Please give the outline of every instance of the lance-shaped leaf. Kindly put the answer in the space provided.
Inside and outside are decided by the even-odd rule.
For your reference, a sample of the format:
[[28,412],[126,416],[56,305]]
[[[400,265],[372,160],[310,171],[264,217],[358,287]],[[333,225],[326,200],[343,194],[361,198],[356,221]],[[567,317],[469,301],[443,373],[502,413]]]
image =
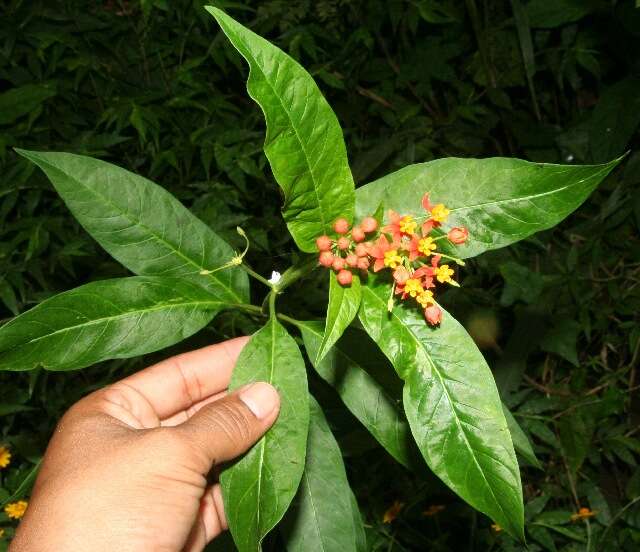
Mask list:
[[280,412],[276,423],[258,443],[242,458],[221,474],[220,480],[225,501],[225,512],[231,532],[239,552],[255,552],[259,550],[262,539],[282,518],[296,493],[304,468],[309,417],[308,393],[305,364],[296,342],[273,317],[267,324],[254,335],[242,351],[235,366],[230,387],[236,388],[253,381],[265,381],[275,386],[279,391],[281,402]]
[[155,351],[179,342],[204,327],[225,304],[200,287],[190,282],[172,278],[148,277],[133,277],[93,282],[52,297],[0,327],[0,370],[29,370],[39,367],[51,370],[68,370],[82,368],[106,359],[127,358]]
[[359,527],[355,525],[357,521],[353,511],[352,497],[340,449],[317,402],[312,397],[309,402],[310,410],[310,420],[305,467],[299,489],[288,513],[283,522],[283,527],[287,550],[291,552],[324,552],[328,551],[357,552],[362,530],[361,520]]
[[502,408],[512,439],[515,451],[519,454],[532,465],[537,468],[542,469],[539,461],[536,456],[530,441],[523,429],[522,429],[513,415],[509,410],[507,406],[503,403]]
[[354,275],[351,285],[347,286],[343,286],[339,284],[335,273],[331,270],[330,277],[329,298],[324,335],[316,356],[314,364],[318,364],[341,336],[356,316],[360,305],[361,297],[361,283],[358,275]]
[[425,214],[421,205],[421,197],[428,191],[433,203],[444,203],[451,211],[445,227],[465,226],[469,231],[470,237],[466,244],[452,248],[443,241],[438,244],[445,252],[454,250],[456,256],[466,258],[519,241],[534,233],[554,226],[578,207],[619,162],[619,159],[603,165],[559,165],[536,163],[506,158],[472,159],[446,158],[426,163],[411,165],[359,188],[356,193],[356,215],[361,217],[371,213],[382,203],[384,208],[421,217]]
[[404,304],[396,305],[391,313],[387,312],[388,285],[371,277],[368,285],[363,287],[363,297],[359,317],[366,330],[390,360],[405,383],[403,394],[405,411],[414,437],[427,463],[436,475],[467,502],[493,519],[512,535],[523,539],[523,513],[522,492],[518,465],[496,386],[489,368],[472,339],[458,322],[446,311],[439,327],[433,328],[427,325],[420,310]]
[[131,271],[139,275],[177,277],[190,280],[210,290],[220,301],[235,302],[248,302],[248,276],[239,268],[229,268],[215,272],[210,271],[230,261],[235,254],[231,247],[205,224],[192,214],[170,193],[147,179],[114,165],[89,157],[65,153],[16,150],[43,170],[78,221],[106,251]]
[[210,6],[206,8],[219,23],[223,31],[249,65],[250,71],[247,86],[249,94],[261,107],[265,116],[267,128],[264,150],[276,179],[284,193],[283,216],[298,247],[305,252],[315,252],[315,239],[320,235],[331,232],[331,225],[339,216],[352,220],[355,200],[353,179],[349,166],[341,128],[334,113],[312,78],[303,67],[278,48],[246,28],[217,8]]
[[[399,462],[408,467],[415,464],[415,448],[408,423],[401,407],[402,384],[395,374],[391,365],[368,335],[360,329],[349,328],[320,363],[313,360],[313,364],[320,376],[328,383],[334,387],[347,407],[381,445]],[[303,341],[310,359],[315,359],[323,338],[323,324],[318,321],[308,321],[300,324]]]

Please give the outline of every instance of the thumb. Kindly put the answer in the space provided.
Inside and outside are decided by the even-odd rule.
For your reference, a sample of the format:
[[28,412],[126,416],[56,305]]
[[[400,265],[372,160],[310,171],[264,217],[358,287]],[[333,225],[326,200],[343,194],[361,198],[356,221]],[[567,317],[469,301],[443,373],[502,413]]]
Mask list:
[[279,413],[280,401],[278,393],[274,387],[264,382],[256,382],[243,387],[221,399],[208,404],[199,410],[193,417],[173,429],[182,434],[201,458],[201,471],[204,476],[209,472],[213,465],[228,461],[246,452],[274,423]]

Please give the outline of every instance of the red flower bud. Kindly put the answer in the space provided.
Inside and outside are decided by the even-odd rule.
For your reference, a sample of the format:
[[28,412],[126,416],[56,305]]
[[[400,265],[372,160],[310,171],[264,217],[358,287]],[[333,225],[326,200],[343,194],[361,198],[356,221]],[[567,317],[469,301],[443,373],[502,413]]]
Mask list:
[[337,244],[339,249],[342,250],[346,250],[350,247],[351,243],[349,239],[345,237],[342,237],[338,239]]
[[368,249],[365,243],[360,243],[356,245],[355,250],[355,254],[359,257],[366,257],[368,254]]
[[440,323],[442,319],[442,310],[436,305],[431,305],[425,309],[424,314],[427,321],[430,325],[436,325]]
[[365,233],[363,229],[359,226],[355,226],[352,230],[351,234],[354,241],[356,242],[360,242],[364,241],[365,237]]
[[345,266],[345,261],[344,259],[339,257],[335,257],[333,260],[332,266],[335,271],[341,271]]
[[334,230],[339,234],[344,234],[348,232],[349,227],[349,223],[346,219],[342,218],[340,218],[335,221],[334,226]]
[[373,217],[365,217],[367,218],[363,219],[360,225],[363,231],[367,233],[373,232],[377,229],[378,225],[378,224],[377,220]]
[[469,234],[467,229],[463,227],[453,227],[448,233],[448,238],[452,243],[457,244],[463,244],[467,239]]
[[329,251],[322,251],[319,256],[319,263],[323,266],[328,268],[331,267],[334,261],[334,255]]
[[340,284],[344,286],[349,286],[352,282],[353,275],[352,274],[349,270],[340,270],[337,275],[337,279]]
[[365,271],[369,269],[370,263],[369,259],[366,257],[359,257],[357,263],[357,268]]
[[347,255],[346,260],[346,264],[350,267],[356,267],[358,262],[358,258],[357,255],[356,255],[352,253],[352,254]]
[[332,241],[328,236],[324,235],[322,235],[316,239],[316,245],[319,251],[328,251],[331,249]]

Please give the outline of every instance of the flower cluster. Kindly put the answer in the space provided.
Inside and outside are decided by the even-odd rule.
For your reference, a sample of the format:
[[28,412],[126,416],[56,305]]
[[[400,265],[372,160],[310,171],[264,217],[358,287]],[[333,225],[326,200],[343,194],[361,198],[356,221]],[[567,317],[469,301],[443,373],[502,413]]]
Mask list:
[[430,325],[438,325],[442,318],[442,312],[435,302],[433,290],[437,283],[459,286],[453,278],[454,272],[449,263],[441,263],[441,259],[450,259],[457,264],[464,265],[461,260],[438,251],[438,241],[444,239],[456,245],[463,244],[468,238],[468,230],[462,227],[455,227],[445,233],[440,230],[434,233],[434,229],[440,229],[451,211],[442,204],[431,205],[426,193],[421,201],[426,213],[422,218],[409,215],[401,215],[389,210],[389,223],[381,228],[377,235],[371,236],[379,228],[376,218],[368,217],[352,229],[348,238],[349,224],[345,219],[338,219],[333,226],[339,237],[333,239],[325,235],[319,237],[316,242],[320,254],[318,263],[336,271],[338,282],[346,286],[351,284],[354,270],[367,271],[370,267],[376,272],[390,268],[393,276],[393,289],[389,309],[393,307],[393,296],[398,295],[403,300],[414,300],[424,312],[425,318]]
[[335,240],[326,235],[322,235],[316,239],[316,246],[320,252],[319,263],[326,268],[331,268],[337,272],[337,280],[343,287],[351,284],[353,277],[353,270],[367,271],[370,265],[369,256],[370,242],[364,242],[368,237],[378,229],[378,221],[372,217],[366,217],[361,223],[350,229],[349,222],[343,218],[338,219],[333,226],[334,230],[338,236]]

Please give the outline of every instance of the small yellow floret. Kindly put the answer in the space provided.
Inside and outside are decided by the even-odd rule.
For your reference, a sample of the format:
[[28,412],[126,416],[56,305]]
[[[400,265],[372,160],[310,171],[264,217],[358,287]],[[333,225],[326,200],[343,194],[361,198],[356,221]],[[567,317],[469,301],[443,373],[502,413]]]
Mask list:
[[428,258],[436,248],[436,244],[434,242],[433,238],[429,237],[425,237],[420,240],[418,244],[418,251]]
[[416,229],[417,224],[411,216],[407,215],[402,218],[399,224],[399,228],[402,233],[409,235],[413,235]]
[[411,296],[415,298],[423,292],[423,288],[422,284],[420,280],[415,278],[410,278],[405,282],[404,292]]
[[395,249],[384,252],[384,262],[385,266],[394,269],[402,263],[402,259],[398,253],[399,252]]
[[19,501],[7,504],[4,509],[5,512],[8,517],[14,519],[19,519],[23,517],[28,505],[28,501],[21,500]]
[[445,207],[444,204],[437,204],[432,208],[431,212],[431,216],[433,220],[440,223],[444,222],[447,218],[450,212],[450,210]]
[[0,446],[0,468],[6,468],[10,463],[11,458],[11,454],[8,449],[4,446]]
[[450,284],[452,281],[451,277],[454,273],[454,271],[446,264],[439,266],[436,270],[436,276],[437,280],[441,283],[449,282]]
[[421,294],[417,296],[416,301],[424,308],[426,308],[434,303],[433,296],[433,292],[429,290],[424,290]]

